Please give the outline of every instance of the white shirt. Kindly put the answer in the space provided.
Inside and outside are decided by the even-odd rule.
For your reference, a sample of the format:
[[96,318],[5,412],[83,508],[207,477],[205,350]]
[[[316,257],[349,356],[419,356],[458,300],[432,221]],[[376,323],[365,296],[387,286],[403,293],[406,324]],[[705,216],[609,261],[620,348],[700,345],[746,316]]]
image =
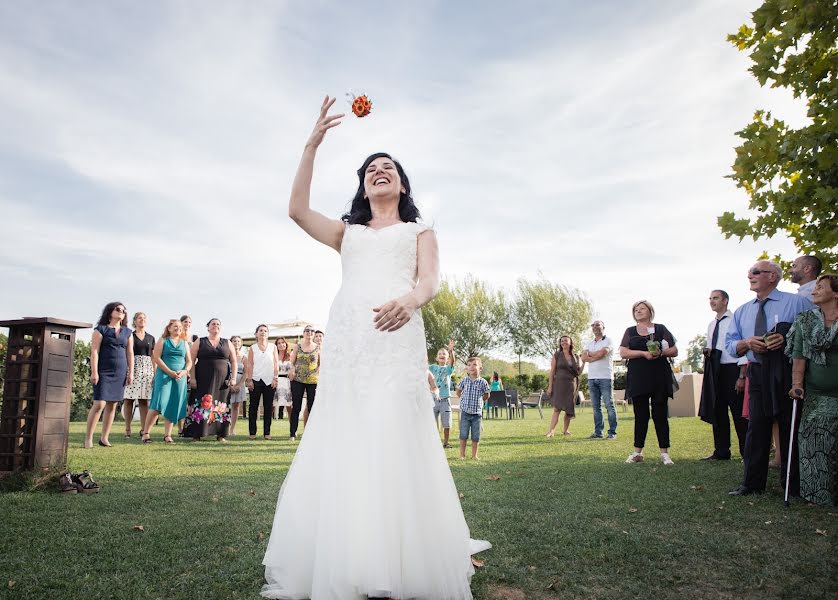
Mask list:
[[267,343],[265,351],[260,350],[258,343],[250,346],[250,353],[253,357],[253,363],[252,380],[255,382],[260,380],[269,385],[273,382],[274,375],[273,346]]
[[[719,330],[715,348],[721,351],[721,364],[747,364],[747,358],[744,356],[740,358],[732,356],[725,350],[725,340],[727,332],[733,320],[733,311],[727,310],[719,324]],[[714,317],[708,325],[705,348],[711,349],[710,347],[714,330],[718,319]]]
[[604,349],[608,350],[603,358],[588,363],[588,379],[613,379],[613,368],[612,361],[613,345],[610,337],[606,336],[599,340],[592,340],[586,344],[585,349],[590,353]]
[[798,289],[797,294],[806,298],[811,301],[813,300],[812,293],[817,284],[817,280],[813,280],[805,284],[800,285]]

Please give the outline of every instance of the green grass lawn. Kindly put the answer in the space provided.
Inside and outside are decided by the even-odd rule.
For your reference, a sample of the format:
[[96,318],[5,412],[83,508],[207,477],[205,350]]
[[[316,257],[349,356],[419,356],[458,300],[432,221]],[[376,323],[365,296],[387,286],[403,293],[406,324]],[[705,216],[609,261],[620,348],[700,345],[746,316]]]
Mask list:
[[[671,419],[674,467],[663,467],[656,458],[656,439],[651,426],[647,463],[623,465],[632,445],[633,416],[621,411],[618,441],[589,440],[593,418],[589,409],[572,423],[573,437],[543,438],[547,423],[530,410],[525,421],[486,420],[480,462],[456,460],[456,450],[448,451],[451,467],[473,537],[490,540],[493,544],[471,585],[478,599],[603,598],[838,598],[837,563],[838,509],[813,507],[799,501],[784,509],[776,471],[770,474],[768,494],[732,499],[725,493],[740,483],[742,461],[706,463],[698,460],[713,449],[710,427],[693,418]],[[70,470],[90,469],[102,488],[101,494],[63,496],[45,491],[0,493],[0,598],[257,598],[263,579],[261,561],[270,531],[278,488],[297,447],[287,440],[251,442],[241,435],[223,446],[214,442],[163,444],[158,426],[155,445],[142,446],[136,437],[123,441],[120,423],[115,424],[112,449],[82,450],[83,423],[71,424]],[[287,420],[274,425],[274,435],[287,431]]]

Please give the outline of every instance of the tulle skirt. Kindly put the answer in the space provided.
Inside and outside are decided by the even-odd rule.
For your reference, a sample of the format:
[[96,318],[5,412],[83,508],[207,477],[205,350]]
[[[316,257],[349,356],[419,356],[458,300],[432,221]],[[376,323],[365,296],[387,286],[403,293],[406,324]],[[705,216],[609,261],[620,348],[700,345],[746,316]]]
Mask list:
[[[271,536],[264,559],[266,582],[261,594],[272,599],[352,600],[373,597],[438,600],[470,599],[471,555],[492,546],[487,542],[471,540],[455,485],[434,422],[425,372],[424,344],[416,345],[410,339],[422,334],[421,317],[397,332],[379,335],[367,366],[342,355],[338,328],[330,328],[330,340],[322,359],[317,399],[295,457],[280,490]],[[405,344],[417,347],[416,352],[405,350]]]

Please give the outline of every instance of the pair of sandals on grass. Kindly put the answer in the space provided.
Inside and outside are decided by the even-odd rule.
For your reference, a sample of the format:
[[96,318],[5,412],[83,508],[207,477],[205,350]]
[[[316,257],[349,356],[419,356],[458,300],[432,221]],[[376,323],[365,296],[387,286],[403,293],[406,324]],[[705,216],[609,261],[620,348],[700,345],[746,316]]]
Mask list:
[[80,473],[65,473],[60,476],[59,481],[59,486],[61,494],[90,493],[98,493],[101,487],[95,481],[87,469]]

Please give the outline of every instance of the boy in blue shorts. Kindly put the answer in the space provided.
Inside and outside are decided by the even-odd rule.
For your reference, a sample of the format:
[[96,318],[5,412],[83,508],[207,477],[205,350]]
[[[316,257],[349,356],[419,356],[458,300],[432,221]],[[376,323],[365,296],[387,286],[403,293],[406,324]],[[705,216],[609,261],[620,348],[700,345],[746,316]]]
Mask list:
[[452,338],[448,343],[447,348],[442,348],[437,351],[436,364],[429,365],[429,370],[433,376],[437,387],[439,391],[434,403],[434,420],[441,419],[443,431],[443,448],[451,448],[449,441],[451,422],[451,408],[450,399],[451,379],[454,369],[455,354],[454,349],[455,344]]
[[478,448],[482,418],[482,411],[483,403],[489,398],[490,386],[484,378],[479,377],[481,362],[479,357],[473,356],[468,359],[467,366],[467,372],[468,376],[463,378],[460,382],[457,389],[460,400],[460,460],[465,459],[466,442],[470,432],[472,442],[471,446],[472,452],[472,459],[478,459]]

